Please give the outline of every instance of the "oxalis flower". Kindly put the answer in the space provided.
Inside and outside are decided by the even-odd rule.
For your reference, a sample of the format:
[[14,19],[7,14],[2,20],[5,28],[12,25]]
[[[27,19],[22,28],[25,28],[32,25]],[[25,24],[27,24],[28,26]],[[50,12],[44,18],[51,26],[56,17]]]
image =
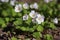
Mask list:
[[44,0],[44,2],[48,3],[54,0]]
[[1,2],[9,2],[9,0],[1,0]]
[[29,15],[31,18],[36,18],[36,16],[37,16],[35,11],[33,10],[32,10]]
[[28,3],[24,3],[23,6],[24,9],[29,9],[29,7]]
[[38,9],[38,5],[39,4],[35,3],[33,5],[35,9]]
[[31,10],[32,9],[34,8],[32,3],[30,6]]
[[31,9],[35,8],[33,9],[38,9],[38,4],[36,3],[32,4],[30,6]]
[[42,24],[40,23],[44,22],[44,16],[39,14],[37,14],[36,22],[39,24]]
[[13,7],[14,6],[16,1],[17,0],[11,0],[10,3]]
[[23,16],[23,20],[28,20],[28,15],[27,14]]
[[32,20],[33,23],[36,23],[36,19],[34,17]]
[[56,24],[58,24],[58,19],[56,17],[54,20],[53,18],[53,22]]
[[22,6],[23,5],[19,4],[15,6],[15,12],[21,12],[22,10]]

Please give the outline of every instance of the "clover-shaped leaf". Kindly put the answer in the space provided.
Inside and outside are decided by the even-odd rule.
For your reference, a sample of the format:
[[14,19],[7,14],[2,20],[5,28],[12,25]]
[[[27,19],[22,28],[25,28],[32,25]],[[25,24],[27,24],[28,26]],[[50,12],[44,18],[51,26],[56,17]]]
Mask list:
[[40,25],[37,27],[37,31],[43,32],[44,28]]
[[50,23],[49,27],[53,29],[56,29],[56,26],[52,23]]
[[48,13],[51,15],[53,14],[53,9],[49,9]]
[[26,27],[22,27],[20,28],[22,31],[26,31]]
[[10,38],[13,40],[17,40],[17,38],[15,37]]
[[46,34],[45,36],[44,34],[44,39],[47,40],[53,40],[53,39],[52,35],[48,34]]
[[15,9],[11,9],[11,14],[14,18],[17,14],[14,10]]
[[21,25],[22,24],[22,20],[23,19],[19,18],[15,21],[14,20],[14,25]]
[[33,37],[40,39],[38,38],[42,37],[42,34],[39,32],[35,32],[33,33]]
[[3,25],[2,23],[2,28],[5,28],[7,26],[5,22]]
[[1,18],[0,19],[0,24],[3,29],[4,27],[5,29],[6,25],[5,21]]
[[4,21],[9,22],[9,18],[8,17],[4,19],[6,20]]
[[7,11],[4,10],[3,9],[2,14],[4,17],[8,16],[8,15]]

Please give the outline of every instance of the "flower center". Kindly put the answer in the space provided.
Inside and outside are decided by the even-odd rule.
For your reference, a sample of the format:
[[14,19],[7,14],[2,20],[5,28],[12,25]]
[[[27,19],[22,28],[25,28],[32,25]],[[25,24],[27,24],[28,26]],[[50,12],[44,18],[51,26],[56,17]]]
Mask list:
[[34,16],[35,16],[35,14],[31,15]]
[[22,8],[18,7],[18,11],[19,10]]
[[39,16],[38,20],[42,19],[40,18]]

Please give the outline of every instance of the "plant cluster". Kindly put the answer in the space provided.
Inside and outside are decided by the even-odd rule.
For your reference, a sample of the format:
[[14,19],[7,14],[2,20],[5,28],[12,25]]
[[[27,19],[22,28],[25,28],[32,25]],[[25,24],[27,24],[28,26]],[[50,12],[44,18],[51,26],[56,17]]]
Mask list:
[[[14,29],[18,29],[23,31],[32,32],[33,37],[38,38],[42,37],[41,31],[42,33],[43,31],[43,30],[47,28],[56,29],[56,25],[60,22],[57,21],[60,21],[60,4],[58,4],[53,0],[48,1],[50,0],[43,0],[45,1],[41,0],[41,2],[40,3],[36,3],[36,2],[31,4],[27,3],[18,2],[15,0],[5,0],[7,1],[3,0],[0,0],[0,28],[4,29],[4,28],[8,27],[8,24],[11,28],[12,25],[13,28],[11,30],[13,33]],[[45,39],[48,40],[54,40],[49,38],[53,37],[52,36],[48,34],[45,36]],[[11,27],[9,24],[9,23],[11,23]]]

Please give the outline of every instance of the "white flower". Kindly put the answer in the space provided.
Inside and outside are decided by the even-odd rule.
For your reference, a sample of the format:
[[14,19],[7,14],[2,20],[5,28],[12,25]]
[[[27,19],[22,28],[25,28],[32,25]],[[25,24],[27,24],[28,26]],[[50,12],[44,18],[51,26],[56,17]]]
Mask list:
[[31,10],[32,9],[34,8],[32,3],[30,6]]
[[44,2],[49,3],[50,1],[54,1],[52,0],[44,0]]
[[35,9],[38,9],[38,4],[36,3],[34,3],[33,6]]
[[23,20],[28,20],[28,15],[27,14],[23,16]]
[[32,10],[29,15],[31,16],[29,17],[36,18],[36,16],[37,16],[35,11],[33,10]]
[[58,19],[56,17],[54,20],[53,18],[53,22],[56,24],[58,24]]
[[38,9],[38,4],[36,3],[32,4],[30,6],[31,9],[35,8],[33,9]]
[[9,2],[9,0],[1,0],[1,2]]
[[34,17],[32,20],[33,23],[36,23],[36,19]]
[[15,12],[21,12],[22,10],[22,6],[23,5],[19,4],[15,6]]
[[36,20],[37,23],[40,24],[43,22],[44,22],[44,16],[39,14],[38,13]]
[[17,0],[11,0],[10,3],[13,7],[14,6],[16,1]]
[[25,9],[29,9],[29,7],[28,3],[24,3],[26,4],[23,4],[23,8]]

